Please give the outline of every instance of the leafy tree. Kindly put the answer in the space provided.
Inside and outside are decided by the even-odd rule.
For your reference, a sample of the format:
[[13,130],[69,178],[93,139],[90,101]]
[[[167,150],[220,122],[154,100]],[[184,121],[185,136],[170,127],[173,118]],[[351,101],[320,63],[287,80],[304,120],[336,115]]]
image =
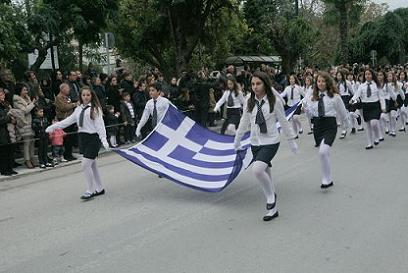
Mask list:
[[194,0],[179,0],[175,1],[165,0],[149,0],[145,1],[129,0],[122,0],[119,5],[119,19],[111,25],[118,39],[118,46],[122,53],[128,56],[136,57],[150,64],[158,67],[164,71],[172,71],[174,67],[178,74],[189,67],[194,51],[199,44],[201,39],[207,35],[209,30],[209,22],[212,16],[221,10],[226,9],[232,11],[236,9],[238,4],[231,0],[206,0],[202,1]]

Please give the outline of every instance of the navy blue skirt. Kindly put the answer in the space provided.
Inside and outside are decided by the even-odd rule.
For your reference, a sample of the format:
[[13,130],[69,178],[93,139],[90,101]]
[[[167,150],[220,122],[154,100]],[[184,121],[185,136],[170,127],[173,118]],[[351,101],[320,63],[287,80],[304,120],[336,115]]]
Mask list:
[[78,141],[79,148],[80,154],[82,154],[84,158],[93,159],[94,159],[98,156],[100,148],[101,148],[101,142],[98,134],[92,134],[80,132],[78,135],[79,136]]

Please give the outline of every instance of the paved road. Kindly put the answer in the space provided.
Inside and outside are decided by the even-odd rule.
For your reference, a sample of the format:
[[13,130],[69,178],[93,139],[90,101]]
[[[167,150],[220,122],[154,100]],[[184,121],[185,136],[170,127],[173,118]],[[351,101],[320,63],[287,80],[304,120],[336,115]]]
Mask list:
[[376,149],[365,152],[365,136],[361,133],[356,136],[348,136],[345,141],[336,140],[332,155],[335,189],[326,193],[320,192],[319,163],[311,136],[301,135],[300,152],[296,157],[290,153],[287,143],[283,142],[273,165],[274,180],[278,183],[278,194],[280,217],[269,223],[262,222],[264,201],[260,188],[249,172],[245,172],[223,192],[214,194],[198,192],[158,178],[114,154],[102,157],[99,161],[107,195],[88,202],[82,202],[78,199],[85,185],[79,164],[0,183],[0,272],[14,273],[35,272],[83,272],[114,273],[129,272],[152,273],[164,272],[171,273],[265,272],[312,273],[379,272],[408,273],[408,194],[407,165],[408,135],[401,135],[394,139],[389,138]]

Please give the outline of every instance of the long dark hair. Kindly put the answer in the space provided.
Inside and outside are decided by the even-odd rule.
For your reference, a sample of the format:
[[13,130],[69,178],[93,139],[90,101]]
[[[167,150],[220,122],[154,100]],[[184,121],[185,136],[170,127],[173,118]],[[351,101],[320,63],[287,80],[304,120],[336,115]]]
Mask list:
[[[270,113],[272,113],[274,109],[276,98],[272,90],[271,83],[271,81],[269,77],[266,73],[260,71],[256,71],[253,75],[251,79],[255,77],[260,79],[263,83],[264,84],[265,92],[267,96],[270,107]],[[247,107],[248,112],[252,112],[254,107],[255,107],[255,94],[251,87],[251,94],[249,100],[248,98]]]
[[327,95],[332,98],[335,95],[333,94],[338,94],[338,92],[335,84],[333,79],[330,75],[329,73],[323,71],[319,71],[316,78],[316,83],[314,87],[312,99],[314,101],[320,100],[319,99],[318,80],[319,77],[321,77],[325,80],[327,92]]
[[102,112],[102,108],[98,98],[96,94],[91,88],[87,86],[83,86],[80,91],[79,101],[82,105],[83,103],[82,96],[82,92],[86,90],[88,90],[91,94],[91,109],[90,116],[93,121],[95,117],[95,114],[98,114]]
[[236,80],[233,76],[231,76],[227,78],[227,88],[228,86],[228,81],[231,81],[232,82],[234,86],[232,91],[234,91],[235,97],[238,97],[240,89],[239,91],[239,87],[238,84]]
[[376,73],[375,74],[374,70],[370,69],[366,69],[363,74],[363,82],[366,82],[365,74],[368,70],[372,75],[372,82],[373,80],[376,84],[378,88],[380,85],[377,78]]
[[[343,71],[339,70],[340,71],[337,71],[336,75],[336,79],[334,80],[338,83],[336,84],[343,83],[345,91],[347,92],[347,85],[345,73]],[[341,78],[340,82],[339,80],[338,82],[337,76],[340,72]],[[338,90],[339,92],[341,91],[339,90]]]

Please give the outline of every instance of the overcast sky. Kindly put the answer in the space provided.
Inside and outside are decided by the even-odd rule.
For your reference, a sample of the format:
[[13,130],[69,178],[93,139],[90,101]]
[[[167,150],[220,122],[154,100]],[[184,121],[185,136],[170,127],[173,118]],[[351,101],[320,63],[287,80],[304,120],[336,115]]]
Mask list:
[[397,8],[404,7],[408,8],[408,1],[406,0],[373,0],[373,2],[380,3],[387,3],[389,6],[391,11]]

